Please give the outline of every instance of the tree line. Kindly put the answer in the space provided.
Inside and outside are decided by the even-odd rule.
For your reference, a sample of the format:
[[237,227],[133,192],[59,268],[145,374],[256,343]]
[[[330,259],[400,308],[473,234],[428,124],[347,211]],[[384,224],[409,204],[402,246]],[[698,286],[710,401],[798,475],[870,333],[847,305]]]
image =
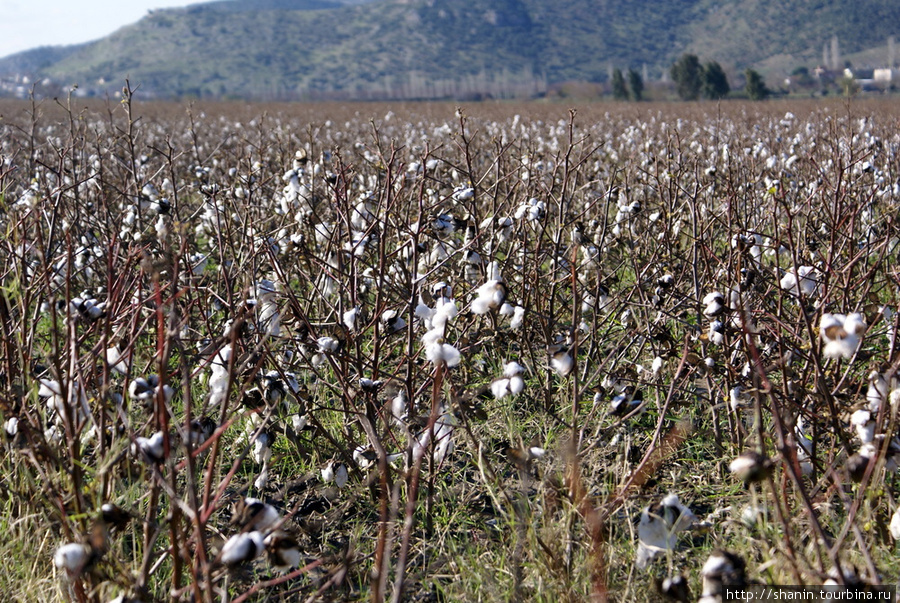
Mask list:
[[[683,100],[697,100],[701,98],[716,100],[725,98],[730,94],[731,90],[726,73],[718,62],[710,61],[703,65],[695,54],[685,53],[670,67],[670,75],[675,84],[677,95]],[[617,100],[642,100],[644,87],[643,79],[639,73],[633,69],[628,69],[627,76],[617,67],[612,73],[611,81],[612,95]],[[750,100],[763,100],[770,94],[761,75],[749,68],[744,71],[745,79],[744,91]]]

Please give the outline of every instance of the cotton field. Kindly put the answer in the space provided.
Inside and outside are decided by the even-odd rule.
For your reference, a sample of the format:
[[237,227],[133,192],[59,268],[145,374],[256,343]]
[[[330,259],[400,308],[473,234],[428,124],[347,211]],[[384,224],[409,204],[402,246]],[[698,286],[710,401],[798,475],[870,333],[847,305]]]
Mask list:
[[68,100],[0,105],[0,286],[0,413],[3,423],[0,593],[15,601],[578,601],[721,600],[725,588],[759,584],[892,585],[900,578],[894,540],[900,538],[897,311],[900,282],[900,110],[887,104],[596,104],[572,110],[560,105],[335,105],[143,104],[126,87],[121,103],[78,105]]

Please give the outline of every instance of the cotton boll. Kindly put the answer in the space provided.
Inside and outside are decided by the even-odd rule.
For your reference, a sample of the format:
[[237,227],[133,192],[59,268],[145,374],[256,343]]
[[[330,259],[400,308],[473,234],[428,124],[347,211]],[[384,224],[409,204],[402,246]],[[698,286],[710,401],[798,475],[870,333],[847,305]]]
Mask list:
[[274,438],[267,430],[262,430],[253,441],[253,447],[250,455],[257,464],[263,464],[270,460],[272,453],[271,445]]
[[850,422],[856,430],[857,436],[862,444],[868,444],[874,441],[874,435],[875,423],[869,410],[857,410],[851,415]]
[[869,376],[869,383],[866,396],[869,410],[874,413],[878,413],[881,406],[887,399],[888,393],[888,386],[886,381],[882,375],[877,371],[873,371]]
[[220,558],[222,563],[229,567],[235,567],[243,563],[255,560],[264,551],[264,536],[259,530],[246,533],[242,533],[232,536],[225,544],[222,549]]
[[405,389],[401,387],[391,399],[390,412],[395,421],[401,421],[407,412],[408,406],[408,402]]
[[57,549],[54,555],[54,564],[57,568],[65,570],[68,574],[74,576],[79,575],[91,559],[93,552],[89,545],[81,543],[69,543],[61,546]]
[[387,333],[390,334],[398,332],[406,328],[407,324],[406,320],[394,310],[387,310],[382,315],[381,319],[386,328]]
[[525,309],[521,306],[516,306],[514,309],[513,315],[510,321],[510,329],[515,330],[519,329],[522,325],[524,321]]
[[332,461],[321,470],[321,475],[323,482],[328,483],[334,482],[338,488],[343,488],[349,480],[349,474],[346,466],[342,463],[336,463]]
[[503,370],[503,375],[507,377],[513,377],[521,374],[524,372],[524,368],[518,362],[513,361],[504,365]]
[[723,313],[725,309],[725,300],[723,295],[719,292],[711,292],[704,297],[702,301],[705,307],[703,311],[703,314],[708,317],[714,317]]
[[519,395],[524,389],[524,381],[520,375],[524,372],[524,368],[516,362],[510,362],[504,365],[503,373],[504,377],[493,381],[490,386],[491,394],[497,399],[501,399],[509,395]]
[[317,339],[317,343],[320,353],[326,354],[335,352],[339,347],[340,343],[338,340],[331,337],[324,336]]
[[274,506],[263,501],[257,498],[249,497],[238,503],[238,509],[236,515],[232,521],[241,526],[242,530],[247,531],[256,531],[267,532],[274,528],[279,522],[281,518],[279,512]]
[[896,541],[900,540],[900,507],[898,507],[892,515],[889,526],[889,530],[893,539]]
[[118,347],[114,346],[106,350],[106,360],[110,367],[110,370],[116,373],[124,375],[127,371],[127,364],[130,356],[122,354]]
[[360,312],[360,308],[356,307],[343,313],[342,319],[343,323],[350,331],[354,331],[356,328],[356,322]]
[[722,345],[724,342],[724,323],[718,320],[715,320],[710,323],[708,334],[708,338],[711,343],[715,345]]
[[571,373],[574,368],[574,358],[571,351],[568,347],[565,347],[552,354],[550,364],[559,376],[565,378]]
[[343,463],[339,463],[335,469],[334,474],[334,481],[338,488],[343,488],[348,483],[349,479],[349,475],[347,467]]
[[164,439],[163,432],[158,431],[149,438],[141,437],[136,437],[132,449],[133,454],[137,455],[141,455],[151,463],[161,463],[164,459]]
[[679,501],[677,495],[669,494],[659,504],[647,507],[643,510],[638,529],[639,540],[636,563],[639,569],[645,569],[653,558],[661,552],[674,550],[677,540],[677,533],[689,528],[696,519],[693,513]]
[[700,603],[707,603],[722,602],[724,592],[727,587],[740,588],[746,586],[745,561],[735,554],[721,550],[716,550],[710,556],[701,569],[702,585],[702,595],[700,599]]
[[823,355],[828,358],[840,358],[849,359],[856,353],[861,341],[861,337],[867,328],[864,317],[858,313],[847,315],[824,313],[820,321],[820,334],[825,344],[823,351]]
[[797,273],[789,272],[785,273],[780,282],[781,288],[798,295],[801,293],[806,296],[812,295],[816,289],[817,281],[814,267],[810,266],[802,266],[797,268]]
[[472,301],[471,310],[474,314],[481,315],[486,314],[492,310],[499,309],[505,301],[507,293],[505,284],[500,280],[496,279],[492,279],[480,286],[476,291],[476,299]]
[[437,365],[443,362],[450,368],[457,366],[461,359],[460,351],[452,345],[440,342],[436,342],[426,346],[425,350],[426,358],[434,364]]
[[266,550],[269,563],[276,572],[283,573],[291,569],[299,566],[301,558],[298,543],[292,538],[281,532],[275,532],[265,538],[264,543]]
[[490,300],[487,298],[478,297],[474,300],[473,300],[470,308],[473,313],[479,315],[487,314],[490,310]]
[[268,463],[264,463],[257,478],[254,481],[254,487],[258,490],[262,491],[266,488],[268,483],[269,475]]

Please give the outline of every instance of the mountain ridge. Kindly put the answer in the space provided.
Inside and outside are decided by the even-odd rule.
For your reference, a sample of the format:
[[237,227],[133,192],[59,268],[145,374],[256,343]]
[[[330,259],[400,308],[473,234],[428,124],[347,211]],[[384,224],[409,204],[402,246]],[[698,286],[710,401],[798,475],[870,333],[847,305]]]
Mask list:
[[220,0],[176,9],[160,9],[102,39],[75,47],[38,49],[0,59],[0,73],[22,73],[63,82],[78,81],[83,89],[98,93],[127,77],[149,96],[237,97],[250,99],[343,98],[421,98],[536,95],[554,83],[569,81],[603,82],[612,68],[644,68],[655,78],[665,76],[669,64],[682,52],[694,52],[704,60],[719,60],[733,74],[747,67],[762,67],[780,77],[793,66],[816,63],[824,45],[837,35],[846,54],[884,43],[900,15],[900,7],[886,0],[786,0],[776,5],[764,0],[692,0],[674,1],[630,0],[387,0]]

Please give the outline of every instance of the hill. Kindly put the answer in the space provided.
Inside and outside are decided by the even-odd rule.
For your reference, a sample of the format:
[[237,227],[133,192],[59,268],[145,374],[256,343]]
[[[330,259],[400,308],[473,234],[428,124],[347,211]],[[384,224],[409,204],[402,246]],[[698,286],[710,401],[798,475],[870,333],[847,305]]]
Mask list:
[[775,77],[795,66],[818,63],[824,46],[836,35],[845,54],[884,44],[900,17],[900,7],[886,0],[786,0],[777,4],[760,0],[669,0],[373,0],[253,0],[245,2],[222,0],[183,8],[153,11],[140,21],[98,41],[76,47],[31,51],[0,60],[0,74],[29,72],[32,76],[79,82],[83,89],[101,90],[103,81],[120,84],[128,76],[148,96],[244,97],[261,99],[296,98],[416,98],[530,95],[562,81],[604,81],[612,67],[646,67],[651,77],[661,77],[678,54],[695,51],[704,60],[717,60],[733,73],[751,66],[767,70]]

